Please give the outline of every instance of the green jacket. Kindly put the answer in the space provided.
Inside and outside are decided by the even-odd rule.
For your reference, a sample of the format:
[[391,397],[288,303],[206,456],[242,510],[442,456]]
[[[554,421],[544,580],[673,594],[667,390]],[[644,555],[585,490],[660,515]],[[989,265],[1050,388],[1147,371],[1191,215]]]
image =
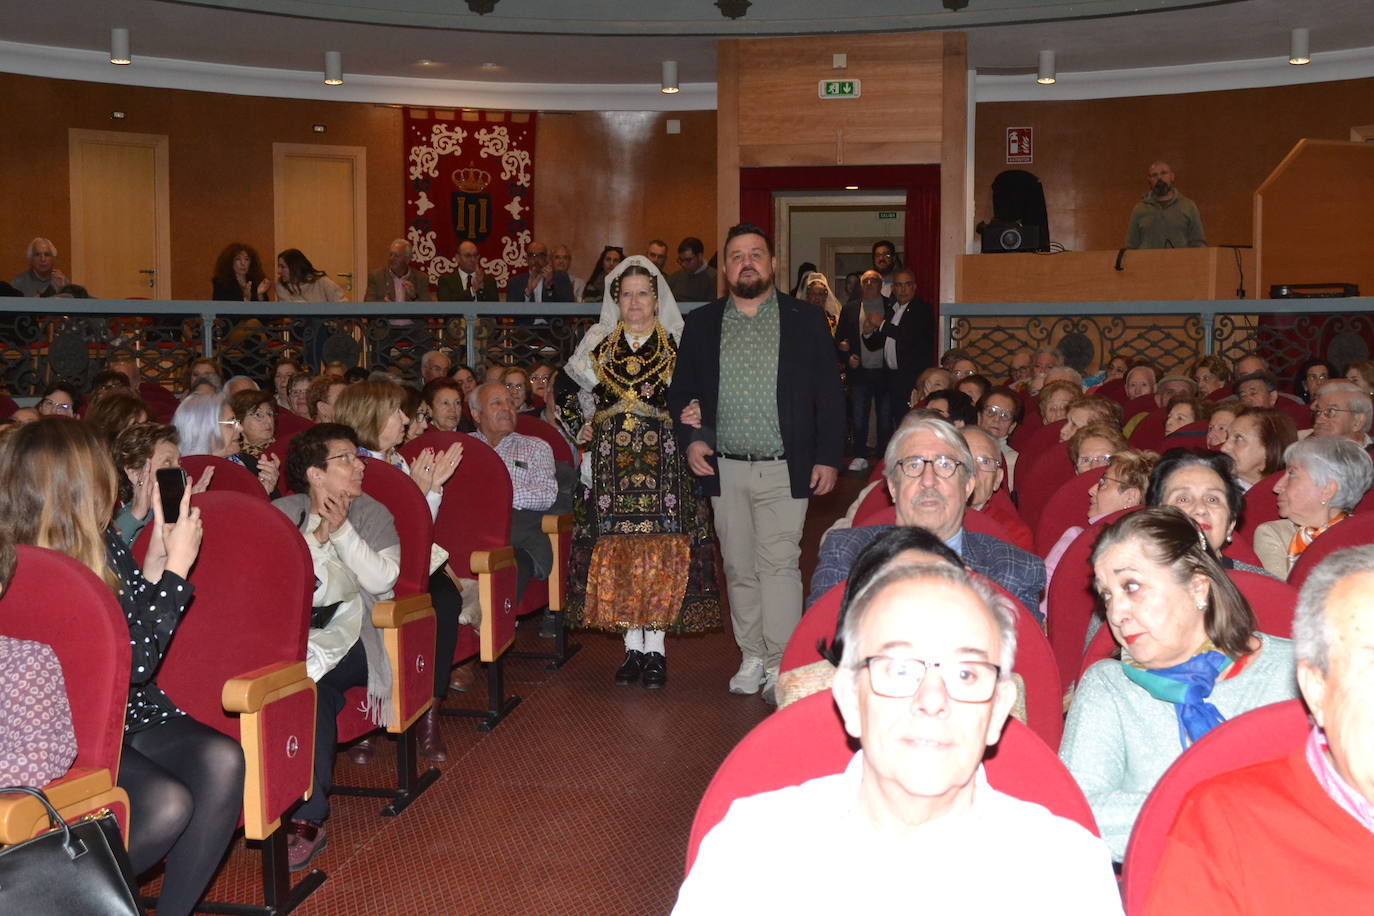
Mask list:
[[1175,192],[1173,199],[1161,203],[1148,193],[1133,209],[1124,247],[1132,249],[1143,248],[1147,249],[1197,247],[1206,247],[1204,230],[1197,206],[1190,200]]

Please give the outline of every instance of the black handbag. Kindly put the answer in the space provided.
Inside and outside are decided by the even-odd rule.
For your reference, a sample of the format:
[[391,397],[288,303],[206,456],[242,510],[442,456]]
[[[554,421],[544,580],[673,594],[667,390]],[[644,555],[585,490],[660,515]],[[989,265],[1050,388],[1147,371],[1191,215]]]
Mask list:
[[26,841],[0,849],[0,913],[21,913],[27,916],[146,916],[135,889],[134,878],[116,818],[108,811],[86,817],[71,826],[65,823],[40,789],[21,787],[0,787],[0,794],[28,794],[38,799],[47,810],[52,829]]

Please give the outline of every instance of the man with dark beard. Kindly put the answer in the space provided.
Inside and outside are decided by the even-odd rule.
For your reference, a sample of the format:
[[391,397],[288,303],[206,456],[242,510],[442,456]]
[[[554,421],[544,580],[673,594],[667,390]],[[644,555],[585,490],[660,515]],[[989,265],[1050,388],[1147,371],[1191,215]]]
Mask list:
[[[919,415],[903,421],[894,434],[885,455],[885,472],[888,488],[896,507],[896,525],[922,527],[931,532],[962,558],[967,568],[986,576],[1007,590],[1038,618],[1040,596],[1046,582],[1046,569],[1041,558],[992,536],[964,529],[967,501],[976,488],[976,467],[973,453],[959,431],[945,420]],[[835,585],[846,580],[854,559],[871,540],[891,526],[873,525],[832,531],[823,540],[809,595],[813,602]]]
[[823,312],[774,288],[776,265],[771,240],[756,226],[741,223],[729,230],[722,254],[728,295],[687,314],[668,400],[670,413],[680,420],[677,433],[690,467],[712,502],[724,563],[733,629],[744,662],[730,682],[731,693],[752,694],[762,690],[766,702],[775,702],[775,683],[783,650],[802,612],[800,542],[809,496],[829,493],[836,480],[844,448],[844,406],[829,328]]
[[1150,249],[1196,247],[1206,247],[1205,233],[1197,206],[1175,190],[1175,175],[1168,163],[1157,161],[1150,166],[1148,174],[1149,191],[1132,211],[1124,247],[1132,249],[1143,248]]

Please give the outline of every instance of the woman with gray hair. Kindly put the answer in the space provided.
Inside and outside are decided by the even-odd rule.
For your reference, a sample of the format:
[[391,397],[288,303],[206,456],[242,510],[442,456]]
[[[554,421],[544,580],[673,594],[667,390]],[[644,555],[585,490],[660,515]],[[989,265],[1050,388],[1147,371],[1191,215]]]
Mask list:
[[1288,446],[1284,455],[1287,470],[1274,487],[1281,518],[1258,526],[1255,531],[1253,546],[1265,569],[1279,578],[1286,579],[1298,558],[1317,536],[1349,516],[1374,482],[1374,464],[1366,451],[1350,440],[1334,436],[1314,436]]

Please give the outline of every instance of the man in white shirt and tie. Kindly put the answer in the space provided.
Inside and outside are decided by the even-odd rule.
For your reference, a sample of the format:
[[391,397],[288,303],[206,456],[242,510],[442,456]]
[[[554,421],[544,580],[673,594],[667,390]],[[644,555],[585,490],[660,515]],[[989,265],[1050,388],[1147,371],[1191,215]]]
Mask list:
[[442,301],[470,301],[493,302],[500,300],[495,280],[484,273],[480,263],[478,246],[470,240],[464,240],[457,248],[457,269],[451,274],[440,279],[438,286],[438,299]]
[[934,320],[930,307],[916,295],[915,273],[909,268],[900,266],[892,275],[893,297],[881,322],[873,315],[865,314],[863,329],[865,349],[883,351],[886,382],[886,397],[880,400],[880,429],[894,430],[909,409],[911,394],[920,373],[934,364],[935,336]]

